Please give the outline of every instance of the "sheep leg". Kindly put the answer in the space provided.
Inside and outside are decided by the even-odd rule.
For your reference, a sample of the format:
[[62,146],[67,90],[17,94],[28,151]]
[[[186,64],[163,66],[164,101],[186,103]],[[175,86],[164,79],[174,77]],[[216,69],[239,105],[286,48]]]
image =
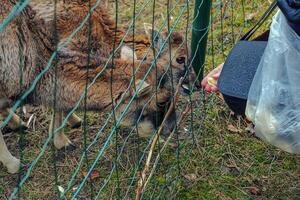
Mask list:
[[[12,119],[9,121],[8,126],[11,130],[15,131],[20,129],[21,128],[27,128],[26,123],[17,115],[10,109],[3,109],[5,110],[0,110],[0,115],[4,118],[6,118],[11,112],[12,114]],[[71,127],[72,128],[78,128],[80,127],[82,123],[82,119],[75,114],[73,113],[70,117],[68,121],[68,123]]]
[[5,118],[10,114],[12,114],[12,119],[9,121],[8,126],[11,130],[15,131],[20,129],[21,128],[26,129],[27,127],[24,121],[9,108],[5,108],[7,109],[0,110],[0,113],[3,118]]
[[20,167],[20,160],[14,157],[9,151],[4,140],[1,130],[0,131],[0,162],[2,162],[4,166],[8,169],[8,172],[12,174],[17,173]]
[[[74,147],[74,145],[72,143],[64,133],[64,130],[60,130],[59,132],[55,134],[54,139],[54,146],[59,150],[63,148]],[[51,134],[53,129],[55,130],[56,128],[60,127],[63,121],[63,113],[61,112],[57,112],[59,113],[56,113],[55,119],[52,118],[51,121],[49,129],[49,134]]]
[[72,128],[78,128],[80,127],[82,123],[82,119],[79,117],[74,113],[73,112],[68,121],[68,123],[71,127]]
[[25,123],[21,120],[19,116],[14,113],[9,107],[9,100],[5,98],[1,98],[0,101],[0,115],[4,118],[5,118],[10,114],[12,114],[12,119],[9,121],[8,126],[11,130],[17,130],[21,128],[26,128],[26,127]]

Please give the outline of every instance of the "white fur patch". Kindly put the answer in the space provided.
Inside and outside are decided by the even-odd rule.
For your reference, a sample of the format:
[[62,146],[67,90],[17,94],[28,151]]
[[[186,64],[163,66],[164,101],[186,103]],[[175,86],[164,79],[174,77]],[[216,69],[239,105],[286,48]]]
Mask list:
[[133,52],[133,51],[130,47],[126,46],[122,46],[121,51],[121,59],[128,60],[132,60],[134,58],[136,61],[137,59],[137,57],[135,52]]
[[13,156],[12,155],[7,148],[1,130],[0,132],[0,162],[2,162],[4,166],[6,166],[8,170],[9,173],[13,174],[18,172],[20,165],[20,160],[16,158]]
[[138,128],[139,136],[143,138],[148,138],[152,135],[150,134],[153,134],[154,130],[153,124],[149,121],[144,121],[138,124]]

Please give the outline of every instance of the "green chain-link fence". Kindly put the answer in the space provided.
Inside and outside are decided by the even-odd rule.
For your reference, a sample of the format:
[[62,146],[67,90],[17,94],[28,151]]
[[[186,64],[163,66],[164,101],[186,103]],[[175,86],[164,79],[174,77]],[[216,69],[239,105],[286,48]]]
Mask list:
[[[156,69],[160,57],[167,47],[172,46],[171,41],[172,33],[177,30],[186,38],[178,49],[184,46],[188,47],[192,46],[186,66],[188,72],[192,70],[192,63],[198,74],[198,78],[201,79],[205,64],[210,69],[221,63],[232,46],[236,41],[259,17],[257,11],[258,5],[268,5],[268,2],[243,0],[235,1],[231,0],[225,1],[218,0],[210,1],[170,0],[166,1],[154,0],[129,0],[109,2],[107,4],[101,0],[89,2],[89,11],[83,21],[78,23],[70,35],[61,42],[56,41],[57,48],[53,50],[47,64],[30,85],[14,103],[12,109],[31,122],[29,127],[25,132],[20,130],[20,151],[19,156],[23,165],[20,170],[17,184],[13,175],[5,175],[1,181],[3,198],[16,199],[120,199],[179,198],[184,193],[188,193],[186,181],[193,181],[197,179],[195,172],[191,172],[191,166],[197,166],[197,160],[190,160],[197,154],[205,154],[205,142],[209,142],[203,139],[210,132],[207,119],[209,108],[216,103],[215,97],[205,95],[204,91],[198,91],[186,97],[174,98],[176,91],[176,86],[172,80],[173,96],[170,101],[176,104],[176,127],[167,137],[156,137],[160,128],[155,129],[150,138],[146,139],[138,137],[139,128],[136,124],[130,129],[121,127],[121,121],[132,106],[140,104],[137,99],[138,91],[142,88],[152,69]],[[55,118],[56,112],[52,116],[44,109],[30,107],[31,111],[18,110],[24,103],[27,97],[31,95],[42,78],[50,70],[57,67],[56,63],[60,52],[74,41],[71,40],[86,27],[92,28],[91,17],[100,6],[109,11],[116,30],[125,26],[123,38],[117,43],[115,35],[111,35],[112,53],[106,58],[105,63],[97,74],[87,80],[85,89],[79,100],[68,113],[60,126],[48,134],[46,126],[51,118]],[[111,91],[115,70],[110,70],[122,46],[129,37],[133,38],[132,44],[133,49],[137,49],[135,41],[139,30],[149,25],[162,35],[165,31],[165,36],[160,45],[159,49],[154,53],[152,43],[146,50],[141,60],[145,60],[153,53],[154,57],[142,80],[136,85],[135,74],[131,79],[124,93],[129,93],[134,84],[135,91],[122,109],[120,116],[116,116],[116,110],[124,100],[122,95],[117,102],[113,102],[112,110],[108,112],[95,111],[88,113],[86,108],[88,92],[96,82],[108,69],[111,74],[110,87],[106,89]],[[66,127],[69,118],[75,112],[83,118],[82,128],[73,130],[66,128],[78,148],[61,159],[60,152],[53,147],[53,137]],[[10,28],[9,24],[13,22],[33,1],[20,0],[15,2],[15,6],[0,24],[0,32]],[[47,6],[54,6],[53,21],[55,22],[61,1],[54,0]],[[17,143],[17,134],[7,141],[10,150]],[[142,108],[140,112],[144,112],[151,100],[156,98],[155,91],[148,102]],[[177,58],[169,51],[169,67],[171,72],[170,64]],[[4,128],[13,116],[9,115],[0,126]],[[132,71],[136,74],[143,62],[133,66]],[[54,88],[49,97],[57,91],[56,84],[57,80],[54,80]],[[52,37],[56,36],[56,26],[54,22]],[[93,40],[90,29],[87,36],[88,40]],[[156,82],[161,85],[165,74]],[[150,38],[154,39],[156,32],[152,31]],[[83,103],[85,110],[77,111]],[[89,47],[90,51],[84,52],[89,56],[93,48]],[[141,114],[137,121],[143,120]],[[56,110],[55,103],[51,110]],[[90,72],[87,66],[86,74]],[[24,116],[30,112],[30,117]],[[194,81],[192,88],[196,87]],[[4,0],[10,3],[14,1]],[[187,72],[184,76],[189,77]]]

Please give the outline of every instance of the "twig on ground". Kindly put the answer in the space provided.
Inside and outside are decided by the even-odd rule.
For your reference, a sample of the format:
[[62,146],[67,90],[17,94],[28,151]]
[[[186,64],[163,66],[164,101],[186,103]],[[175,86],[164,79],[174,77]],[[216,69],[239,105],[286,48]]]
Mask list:
[[[176,130],[174,129],[169,136],[165,142],[163,146],[157,156],[153,165],[153,167],[143,187],[142,192],[146,189],[146,187],[152,176],[155,170],[155,165],[156,167],[159,160],[160,156],[167,146],[174,134],[175,134]],[[179,126],[182,121],[186,117],[190,110],[190,105],[188,104],[185,109],[182,113],[177,123],[177,126]]]
[[139,200],[141,196],[143,188],[147,175],[149,171],[151,158],[152,158],[153,152],[158,141],[160,135],[163,130],[165,122],[171,114],[175,108],[176,102],[178,98],[181,85],[182,85],[184,79],[182,77],[176,87],[176,89],[173,100],[158,130],[158,131],[153,140],[146,160],[145,166],[140,177],[136,191],[136,200]]

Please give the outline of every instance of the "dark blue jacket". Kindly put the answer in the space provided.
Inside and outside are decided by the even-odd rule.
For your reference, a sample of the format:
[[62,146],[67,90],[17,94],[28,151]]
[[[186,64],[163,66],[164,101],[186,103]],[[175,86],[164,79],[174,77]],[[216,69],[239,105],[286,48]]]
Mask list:
[[300,36],[300,0],[278,0],[277,2],[279,7],[287,19],[289,25],[293,28],[296,33]]

